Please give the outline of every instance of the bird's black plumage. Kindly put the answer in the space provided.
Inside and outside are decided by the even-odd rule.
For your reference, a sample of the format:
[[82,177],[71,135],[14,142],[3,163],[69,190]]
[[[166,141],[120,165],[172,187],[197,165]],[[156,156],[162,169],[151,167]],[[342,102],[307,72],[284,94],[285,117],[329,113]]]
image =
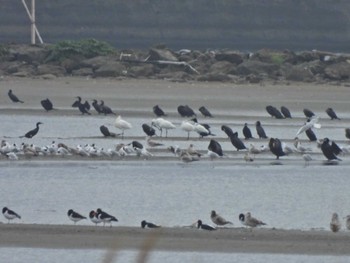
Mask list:
[[99,106],[101,110],[101,113],[106,114],[104,115],[111,114],[116,115],[112,110],[111,108],[106,105],[105,105],[103,100],[102,99]]
[[38,133],[39,129],[39,125],[43,123],[40,122],[37,122],[36,124],[36,128],[34,128],[34,129],[27,132],[24,136],[20,136],[20,138],[24,137],[28,138],[32,138],[33,137]]
[[327,108],[326,111],[327,115],[331,118],[331,120],[337,119],[340,120],[335,112],[332,108]]
[[40,102],[43,108],[47,111],[53,110],[54,109],[53,106],[52,102],[47,98],[45,100],[41,100],[41,102]]
[[101,108],[96,99],[94,99],[92,103],[92,105],[98,114],[102,113],[102,112]]
[[90,110],[90,105],[86,100],[84,104],[81,102],[82,100],[80,96],[76,96],[77,100],[72,104],[72,107],[77,107],[79,110],[83,115],[86,114],[90,115],[92,114],[88,111]]
[[145,123],[143,125],[142,123],[142,128],[144,132],[146,135],[151,137],[157,134],[156,133],[156,132],[154,128],[149,125]]
[[160,105],[155,105],[153,108],[153,113],[158,117],[166,116],[165,112],[158,106]]
[[316,115],[310,110],[306,108],[304,109],[303,110],[304,115],[308,118],[311,118]]
[[197,223],[197,228],[200,229],[211,231],[216,230],[215,228],[209,225],[205,224],[203,224],[201,220],[198,220]]
[[107,127],[103,125],[101,125],[100,128],[101,133],[106,137],[114,137],[118,136],[116,134],[109,131],[108,127]]
[[306,134],[310,141],[317,141],[317,138],[315,134],[312,129],[313,128],[309,128],[309,129],[305,131],[305,135]]
[[350,139],[350,128],[345,128],[345,137],[348,139]]
[[286,118],[292,118],[291,114],[288,108],[284,106],[281,106],[281,112],[284,116]]
[[266,106],[266,110],[271,116],[276,118],[277,119],[282,119],[284,118],[280,111],[275,107],[271,105],[267,105],[269,106]]
[[150,222],[147,222],[146,220],[142,220],[144,221],[141,221],[141,227],[143,228],[147,228],[145,227],[150,228],[160,228],[160,226]]
[[237,150],[237,151],[241,150],[246,149],[246,147],[242,141],[238,138],[238,134],[236,131],[235,134],[232,130],[232,129],[225,125],[222,125],[221,128],[226,134],[229,138],[232,144]]
[[283,150],[281,141],[277,138],[270,138],[269,145],[270,150],[275,156],[276,154],[276,159],[279,159],[280,155],[281,156],[287,155],[286,154]]
[[81,215],[82,214],[80,214],[76,212],[72,209],[69,209],[67,213],[68,216],[71,217],[78,219],[86,219],[86,217]]
[[16,103],[20,102],[18,103],[24,103],[22,100],[18,99],[18,98],[14,93],[13,95],[13,91],[11,89],[8,91],[8,95],[12,102]]
[[143,145],[139,142],[137,141],[133,141],[129,144],[131,144],[133,148],[143,149]]
[[221,146],[219,142],[213,139],[211,139],[209,144],[208,146],[208,150],[209,150],[213,152],[214,152],[220,156],[223,156],[223,151]]
[[250,128],[249,128],[247,123],[245,123],[243,128],[242,130],[243,136],[244,134],[245,139],[249,139],[253,138]]
[[330,144],[330,142],[328,138],[324,138],[322,143],[321,148],[322,152],[327,159],[327,160],[331,161],[332,160],[341,160],[336,156],[335,151],[335,150]]
[[256,124],[256,131],[260,139],[261,138],[269,138],[266,135],[264,128],[262,126],[260,121],[257,121]]
[[98,216],[96,217],[104,222],[108,221],[109,222],[114,221],[118,222],[117,218],[103,211],[99,208],[96,211],[97,215]]
[[199,110],[202,114],[204,117],[213,117],[211,113],[209,111],[205,106],[201,106],[199,109]]
[[191,108],[187,105],[179,105],[177,109],[179,114],[180,114],[181,117],[191,117],[196,116],[196,115],[193,110],[192,108]]

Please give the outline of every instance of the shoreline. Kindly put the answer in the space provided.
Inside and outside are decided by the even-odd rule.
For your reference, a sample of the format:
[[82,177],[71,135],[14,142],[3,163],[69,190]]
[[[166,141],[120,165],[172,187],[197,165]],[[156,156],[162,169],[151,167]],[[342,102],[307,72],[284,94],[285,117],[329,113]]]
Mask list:
[[14,224],[0,224],[0,230],[2,234],[0,241],[0,247],[19,247],[63,249],[111,249],[115,251],[122,250],[140,250],[147,246],[149,250],[189,252],[193,251],[202,252],[235,253],[266,253],[289,254],[322,255],[350,255],[347,244],[349,237],[347,232],[333,233],[329,231],[315,230],[304,231],[300,230],[288,230],[263,228],[250,230],[246,228],[221,228],[215,231],[208,232],[194,228],[172,227],[174,228],[163,227],[159,229],[144,229],[136,227],[113,227],[66,225]]

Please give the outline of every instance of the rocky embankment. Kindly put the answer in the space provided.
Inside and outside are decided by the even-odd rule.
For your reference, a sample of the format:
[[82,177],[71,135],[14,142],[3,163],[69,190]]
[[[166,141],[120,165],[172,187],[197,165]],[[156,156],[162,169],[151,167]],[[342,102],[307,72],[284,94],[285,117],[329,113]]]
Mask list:
[[146,51],[134,50],[118,50],[111,55],[90,57],[74,56],[54,61],[49,60],[52,50],[49,45],[8,45],[5,52],[0,53],[0,76],[6,76],[52,78],[61,76],[106,77],[168,79],[176,81],[216,81],[238,83],[258,83],[267,80],[287,83],[291,81],[326,83],[349,83],[350,73],[350,54],[337,54],[328,52],[314,51],[295,52],[287,50],[281,51],[263,49],[249,54],[231,50],[212,50],[208,51],[188,50],[173,51],[165,47],[154,47]]

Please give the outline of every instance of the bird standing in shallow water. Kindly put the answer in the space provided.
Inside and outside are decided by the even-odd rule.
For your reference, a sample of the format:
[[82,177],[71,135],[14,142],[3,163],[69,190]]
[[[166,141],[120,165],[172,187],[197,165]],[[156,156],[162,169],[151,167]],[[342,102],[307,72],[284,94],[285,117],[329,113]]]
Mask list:
[[328,161],[337,160],[341,160],[336,155],[340,152],[334,146],[330,145],[329,139],[328,138],[324,138],[322,143],[321,148],[322,152],[327,159]]
[[330,228],[332,232],[338,232],[341,228],[341,224],[339,220],[339,217],[337,213],[333,213],[332,218],[330,224]]
[[253,138],[250,128],[249,128],[247,123],[245,123],[243,128],[242,131],[244,136],[246,140],[251,139]]
[[263,222],[262,221],[257,219],[253,217],[252,217],[250,212],[249,212],[245,214],[245,215],[241,213],[239,216],[239,220],[241,221],[243,225],[250,227],[255,227],[265,225],[267,224]]
[[36,128],[34,128],[34,129],[27,132],[24,136],[20,136],[20,138],[26,137],[27,138],[31,138],[33,137],[38,133],[39,129],[39,125],[43,124],[41,122],[37,122],[36,124]]
[[121,130],[122,130],[122,140],[124,137],[124,131],[128,129],[131,129],[132,127],[132,125],[128,122],[122,119],[122,117],[120,115],[116,118],[115,123],[115,127]]
[[331,118],[331,120],[337,119],[340,120],[335,112],[332,108],[327,108],[326,111],[327,115]]
[[266,135],[264,128],[262,126],[260,121],[257,121],[256,124],[256,130],[259,137],[260,138],[268,138]]
[[81,220],[86,219],[86,217],[76,212],[71,209],[69,209],[67,213],[68,216],[70,220],[72,220],[74,223],[75,225],[76,223],[77,222]]
[[212,222],[218,226],[221,226],[229,224],[233,224],[232,222],[228,221],[218,214],[217,214],[215,210],[212,210],[211,213],[210,217],[211,217]]
[[8,95],[12,102],[16,103],[20,102],[18,103],[24,103],[23,101],[18,99],[18,97],[14,94],[13,93],[11,89],[8,91]]
[[11,210],[6,207],[5,206],[2,210],[2,212],[4,216],[8,221],[9,224],[10,220],[12,220],[16,218],[21,219],[21,216],[17,214],[17,213],[12,210]]
[[201,106],[199,109],[199,110],[204,117],[208,117],[212,118],[213,117],[211,113],[209,111],[205,106]]
[[153,113],[158,117],[166,116],[166,115],[163,110],[158,106],[160,105],[155,105],[153,108]]

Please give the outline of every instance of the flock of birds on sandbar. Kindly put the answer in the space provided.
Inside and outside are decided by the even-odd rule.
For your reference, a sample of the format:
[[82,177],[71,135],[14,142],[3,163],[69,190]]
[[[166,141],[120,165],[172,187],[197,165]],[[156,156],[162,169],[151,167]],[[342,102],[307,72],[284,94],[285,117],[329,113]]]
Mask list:
[[[164,146],[157,138],[167,138],[170,130],[180,128],[188,136],[183,140],[189,140],[192,132],[197,134],[199,138],[210,137],[206,152],[196,150],[194,144],[190,143],[187,148],[183,149],[176,145],[168,145],[163,148],[172,153],[182,161],[188,163],[200,160],[207,156],[210,160],[227,157],[219,141],[213,138],[217,136],[211,132],[211,126],[206,123],[199,122],[193,109],[187,105],[180,105],[177,109],[180,116],[184,118],[178,126],[166,119],[167,115],[159,105],[155,105],[152,112],[156,117],[148,123],[142,123],[142,129],[147,139],[144,143],[136,140],[126,143],[118,143],[107,149],[99,147],[95,144],[89,144],[73,146],[69,146],[64,143],[54,141],[49,145],[41,146],[25,143],[18,145],[11,143],[4,139],[1,141],[0,150],[1,154],[11,160],[18,160],[20,155],[29,158],[35,156],[62,156],[73,155],[83,157],[102,157],[109,158],[116,157],[123,158],[127,156],[137,156],[146,159],[151,158],[154,154],[151,149]],[[220,129],[228,138],[235,150],[245,152],[243,159],[247,162],[253,161],[256,155],[265,152],[270,152],[278,159],[283,156],[295,153],[300,154],[305,162],[306,167],[312,159],[311,153],[314,151],[309,147],[305,147],[297,137],[305,133],[310,142],[314,142],[326,158],[325,164],[336,164],[341,160],[338,155],[350,153],[349,145],[340,146],[333,140],[326,137],[318,140],[313,129],[321,129],[320,118],[310,110],[305,108],[303,112],[307,120],[296,132],[293,145],[289,145],[278,138],[268,137],[260,120],[255,122],[255,126],[257,137],[267,143],[260,146],[251,143],[247,146],[248,141],[256,138],[246,122],[242,129],[242,137],[240,138],[237,131],[233,131],[228,125],[221,125]],[[123,140],[126,131],[132,129],[133,125],[116,113],[101,100],[100,103],[94,98],[92,105],[98,114],[117,115],[113,126],[122,132],[118,134],[109,130],[108,125],[100,125],[100,131],[104,137],[119,138]],[[269,104],[266,108],[267,113],[277,119],[284,119],[293,118],[291,113],[287,107],[283,106],[279,109]],[[83,101],[79,95],[71,106],[77,108],[82,115],[91,115],[89,101]],[[20,138],[32,138],[38,134],[42,122],[37,122],[35,128],[25,133]],[[47,111],[54,110],[53,103],[47,98],[40,101],[42,106]],[[214,118],[213,114],[204,106],[200,106],[199,111],[205,118]],[[340,120],[333,108],[327,108],[325,113],[333,120]],[[9,89],[8,95],[13,103],[24,103]],[[345,137],[350,140],[350,128],[345,128]]]
[[[213,209],[210,214],[210,218],[212,222],[215,226],[203,223],[203,222],[200,218],[192,224],[184,227],[203,229],[204,230],[211,231],[219,229],[228,225],[234,225],[231,221],[226,220],[224,217],[219,214]],[[104,227],[107,224],[109,224],[111,228],[113,222],[119,222],[116,217],[104,211],[100,208],[89,211],[88,217],[93,224],[97,225],[102,223]],[[268,225],[266,223],[252,216],[250,212],[246,213],[240,213],[238,218],[242,225],[251,229],[256,227]],[[342,224],[337,213],[333,213],[330,223],[330,230],[333,232],[338,232],[341,230]],[[82,220],[86,220],[87,217],[77,212],[70,208],[67,213],[68,218],[76,224],[78,222]],[[2,209],[3,216],[8,220],[8,224],[9,222],[15,219],[21,219],[20,215],[14,211],[6,207]],[[140,224],[142,228],[161,228],[161,225],[156,224],[145,220],[142,220]],[[347,230],[350,230],[350,214],[344,218],[345,220],[345,225]]]

